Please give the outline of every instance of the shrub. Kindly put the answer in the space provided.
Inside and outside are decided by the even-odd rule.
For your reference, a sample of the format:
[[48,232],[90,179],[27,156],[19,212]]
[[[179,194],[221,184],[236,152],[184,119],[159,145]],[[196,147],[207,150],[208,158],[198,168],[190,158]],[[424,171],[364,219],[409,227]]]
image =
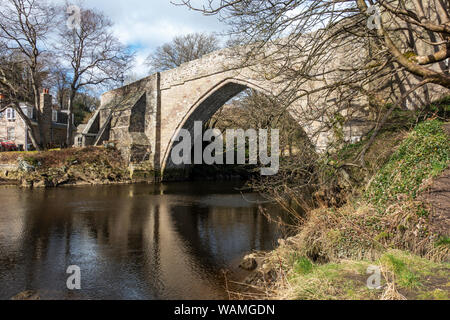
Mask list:
[[444,170],[448,167],[450,156],[450,145],[449,138],[442,127],[442,122],[438,120],[431,120],[419,124],[408,136],[393,155],[385,166],[378,172],[370,186],[366,192],[366,198],[373,204],[381,208],[390,200],[395,200],[398,195],[402,194],[407,195],[410,199],[415,199],[420,189],[422,182],[429,178],[439,175]]

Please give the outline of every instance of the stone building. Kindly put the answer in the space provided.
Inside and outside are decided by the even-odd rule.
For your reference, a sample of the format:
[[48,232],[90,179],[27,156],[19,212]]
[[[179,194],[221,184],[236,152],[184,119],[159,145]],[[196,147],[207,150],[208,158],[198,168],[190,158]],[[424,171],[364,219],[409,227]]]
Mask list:
[[[53,105],[53,98],[45,88],[40,97],[40,105],[42,109],[44,133],[49,147],[59,147],[65,144],[66,140],[67,126],[67,114],[57,106]],[[13,108],[9,108],[0,113],[0,141],[8,142],[12,142],[21,150],[29,150],[33,149],[31,140],[26,123]],[[38,124],[36,118],[36,112],[34,107],[26,103],[21,103],[20,106],[24,114],[30,119],[35,131],[38,132]],[[39,141],[39,134],[37,138]]]

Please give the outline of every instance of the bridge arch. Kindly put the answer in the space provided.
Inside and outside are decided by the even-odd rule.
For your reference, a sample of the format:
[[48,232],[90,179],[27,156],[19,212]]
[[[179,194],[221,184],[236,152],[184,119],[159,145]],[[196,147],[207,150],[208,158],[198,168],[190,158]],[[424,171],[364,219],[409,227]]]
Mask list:
[[[200,59],[189,62],[177,68],[153,74],[136,82],[108,92],[102,95],[100,107],[82,133],[84,145],[94,144],[99,145],[105,141],[115,141],[125,160],[129,163],[133,173],[153,171],[164,173],[167,168],[181,168],[171,163],[171,154],[175,139],[179,134],[181,129],[193,129],[193,125],[196,120],[208,120],[230,99],[246,89],[251,88],[270,97],[277,98],[291,83],[283,83],[282,79],[270,80],[266,77],[263,62],[253,66],[243,66],[240,56],[235,57],[234,50],[225,49],[206,55]],[[323,102],[324,107],[316,110],[310,107],[308,98],[299,98],[290,106],[291,114],[308,136],[311,142],[319,152],[325,148],[333,132],[325,126],[327,114],[324,109],[331,104]],[[313,89],[319,84],[310,83],[306,84]],[[93,124],[98,124],[95,131]]]
[[184,116],[173,133],[170,140],[164,148],[165,150],[161,165],[161,170],[163,173],[168,169],[178,168],[171,162],[171,152],[176,143],[175,139],[179,136],[180,130],[185,129],[193,133],[194,125],[194,121],[207,121],[228,101],[247,89],[252,89],[268,96],[275,97],[268,89],[246,80],[235,78],[226,78],[213,86],[190,106],[189,110]]

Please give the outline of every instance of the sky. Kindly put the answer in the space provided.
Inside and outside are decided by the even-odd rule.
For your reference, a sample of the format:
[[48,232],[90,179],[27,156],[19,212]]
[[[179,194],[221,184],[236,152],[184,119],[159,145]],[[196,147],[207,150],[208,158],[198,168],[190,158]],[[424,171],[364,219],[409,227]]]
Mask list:
[[[134,50],[136,54],[135,66],[132,72],[139,78],[144,77],[148,75],[148,69],[144,63],[148,55],[159,46],[171,40],[174,36],[197,32],[214,32],[219,33],[224,31],[226,26],[222,23],[214,16],[204,16],[199,12],[192,11],[183,6],[176,6],[171,4],[170,0],[90,0],[84,2],[84,6],[96,8],[102,11],[113,21],[114,25],[113,31],[122,43]],[[198,0],[193,3],[202,3]],[[64,2],[64,0],[58,0],[57,2]]]

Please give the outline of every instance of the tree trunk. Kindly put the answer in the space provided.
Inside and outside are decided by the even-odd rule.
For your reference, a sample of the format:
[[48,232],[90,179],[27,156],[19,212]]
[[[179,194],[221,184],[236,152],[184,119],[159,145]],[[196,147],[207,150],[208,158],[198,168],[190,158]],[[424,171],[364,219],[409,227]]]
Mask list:
[[72,134],[73,136],[72,129],[73,109],[73,103],[75,95],[76,94],[72,91],[70,95],[68,108],[67,127],[66,143],[67,147],[71,147],[73,145],[73,141]]
[[[31,77],[34,99],[34,106],[35,108],[38,127],[38,130],[40,139],[40,143],[36,143],[36,145],[34,145],[36,149],[36,150],[41,151],[47,149],[47,143],[44,131],[43,132],[42,120],[42,116],[40,106],[40,95],[35,75],[36,74],[32,66],[31,71]],[[33,131],[32,135],[34,135],[34,131],[30,125],[29,127],[31,132],[32,131]],[[34,136],[31,140],[37,142]],[[20,111],[21,115],[24,115],[23,112]]]

